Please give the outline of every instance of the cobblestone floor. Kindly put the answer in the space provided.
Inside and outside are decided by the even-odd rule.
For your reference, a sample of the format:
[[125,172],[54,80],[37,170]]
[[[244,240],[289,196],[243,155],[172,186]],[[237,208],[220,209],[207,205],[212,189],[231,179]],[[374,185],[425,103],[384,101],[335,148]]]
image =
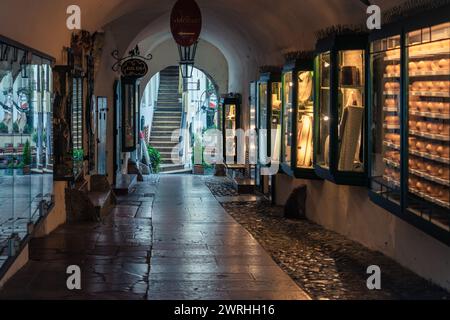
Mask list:
[[[336,233],[326,230],[320,226],[308,221],[295,221],[284,219],[282,215],[282,208],[272,207],[267,201],[261,200],[256,202],[228,202],[222,204],[226,211],[251,233],[269,253],[280,267],[292,277],[300,287],[306,291],[313,299],[444,299],[450,299],[450,294],[412,273],[381,253],[372,251]],[[232,196],[237,195],[226,178],[206,178],[205,182],[216,197]],[[382,291],[368,291],[366,284],[367,279],[366,268],[371,265],[377,265],[381,267],[382,273]]]

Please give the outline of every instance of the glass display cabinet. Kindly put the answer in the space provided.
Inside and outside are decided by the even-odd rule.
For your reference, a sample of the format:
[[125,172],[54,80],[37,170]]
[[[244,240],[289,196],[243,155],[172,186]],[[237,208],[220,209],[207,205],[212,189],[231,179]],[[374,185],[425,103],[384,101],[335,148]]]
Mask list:
[[[409,90],[407,109],[409,118],[408,126],[409,158],[407,209],[428,219],[450,232],[450,180],[449,175],[450,153],[450,69],[450,22],[413,31],[406,33],[406,55],[408,63],[407,85]],[[436,205],[434,210],[428,209],[427,202]]]
[[283,172],[297,178],[314,179],[318,179],[313,166],[313,146],[314,102],[313,87],[314,79],[313,75],[314,63],[314,56],[312,52],[300,54],[297,58],[288,60],[283,70],[282,77],[283,98],[282,137],[282,143],[281,164]]
[[122,95],[122,152],[132,152],[136,150],[137,142],[137,136],[138,126],[136,113],[138,109],[138,85],[136,80],[132,79],[122,78],[122,91],[121,89]]
[[272,195],[272,180],[273,176],[262,175],[261,170],[264,167],[269,167],[274,163],[280,163],[281,145],[281,111],[282,105],[281,86],[281,70],[276,67],[266,67],[267,70],[261,72],[257,88],[258,116],[258,166],[257,173],[259,177],[257,186],[263,194]]
[[317,55],[315,61],[316,82],[315,109],[315,118],[314,165],[316,173],[319,177],[328,180],[337,184],[363,186],[367,184],[367,127],[366,96],[367,88],[366,77],[367,35],[356,33],[352,34],[334,35],[318,41],[317,46]]
[[403,28],[396,24],[385,27],[383,32],[374,33],[370,38],[371,45],[370,118],[371,127],[370,140],[370,161],[371,183],[370,197],[372,201],[448,245],[450,244],[450,107],[450,21],[442,9],[437,12],[422,13],[420,20],[412,18],[402,22]]
[[258,120],[257,107],[257,82],[251,82],[249,90],[249,129],[252,132],[249,138],[248,144],[249,160],[251,168],[251,179],[256,179],[256,169],[258,146],[258,140],[257,133],[258,123],[257,118]]
[[[223,145],[224,159],[227,164],[233,164],[237,163],[238,151],[237,139],[236,134],[236,130],[241,129],[241,119],[240,115],[241,103],[241,96],[238,94],[232,94],[222,97],[221,102],[221,109],[223,113],[222,129],[223,133]],[[229,163],[231,159],[235,163]]]
[[400,81],[401,67],[400,63],[401,47],[401,35],[395,35],[372,41],[370,51],[370,63],[371,71],[369,103],[371,109],[369,115],[370,126],[369,135],[370,153],[369,151],[370,163],[370,188],[381,195],[385,196],[399,207],[400,203],[400,181],[401,137],[401,108]]

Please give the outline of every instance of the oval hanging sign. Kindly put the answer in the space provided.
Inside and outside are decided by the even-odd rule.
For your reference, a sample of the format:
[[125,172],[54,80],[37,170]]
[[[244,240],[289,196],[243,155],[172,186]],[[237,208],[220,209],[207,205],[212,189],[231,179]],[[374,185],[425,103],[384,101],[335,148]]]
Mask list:
[[171,30],[173,37],[177,43],[181,46],[186,47],[192,46],[198,39],[200,35],[202,27],[202,18],[200,8],[194,0],[178,0],[174,6],[172,10],[171,17]]
[[135,78],[139,78],[143,77],[147,74],[149,70],[148,66],[146,62],[140,59],[134,58],[133,58],[126,60],[121,66],[121,70],[122,76],[126,77]]

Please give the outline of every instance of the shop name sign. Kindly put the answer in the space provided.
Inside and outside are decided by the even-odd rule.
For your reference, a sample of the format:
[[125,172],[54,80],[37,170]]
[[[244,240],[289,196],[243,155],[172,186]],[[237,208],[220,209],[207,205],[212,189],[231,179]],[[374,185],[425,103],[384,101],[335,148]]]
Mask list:
[[126,77],[135,78],[141,78],[145,76],[148,72],[149,70],[148,66],[146,62],[138,58],[130,58],[122,63],[121,68],[121,70],[122,76]]
[[193,0],[178,0],[172,9],[170,21],[172,35],[177,44],[184,47],[188,47],[193,45],[198,39],[200,35],[202,27],[202,17],[200,9],[196,2]]

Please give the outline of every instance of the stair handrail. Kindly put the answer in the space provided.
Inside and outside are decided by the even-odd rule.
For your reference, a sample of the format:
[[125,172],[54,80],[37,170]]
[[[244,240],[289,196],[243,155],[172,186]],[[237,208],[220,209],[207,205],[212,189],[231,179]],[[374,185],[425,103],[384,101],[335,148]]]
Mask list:
[[184,164],[185,162],[185,156],[186,158],[185,151],[185,147],[184,143],[185,139],[185,134],[187,127],[187,114],[186,105],[183,93],[182,94],[182,112],[181,117],[182,115],[181,122],[180,132],[179,143],[179,156],[183,161]]

